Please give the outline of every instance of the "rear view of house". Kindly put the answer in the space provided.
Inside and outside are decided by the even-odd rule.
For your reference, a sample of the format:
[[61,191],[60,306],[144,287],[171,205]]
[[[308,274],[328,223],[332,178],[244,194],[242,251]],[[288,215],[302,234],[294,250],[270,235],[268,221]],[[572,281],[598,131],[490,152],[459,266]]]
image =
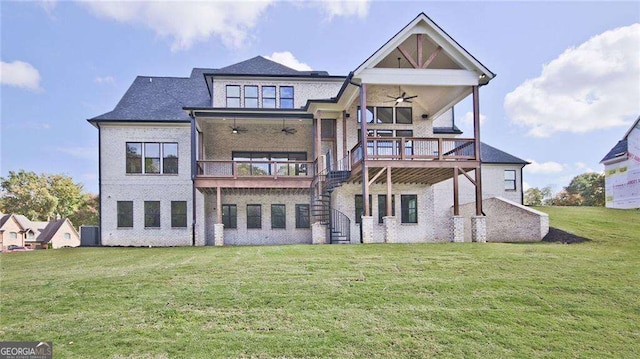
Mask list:
[[[496,76],[424,14],[420,14],[373,54],[363,54],[364,62],[347,76],[333,76],[324,71],[297,71],[259,56],[219,69],[194,68],[189,77],[178,78],[139,76],[112,111],[88,120],[99,130],[100,231],[102,245],[141,246],[216,245],[462,241],[467,230],[472,240],[486,241],[486,222],[482,198],[500,196],[515,204],[522,203],[522,168],[528,163],[481,142],[479,118],[480,90]],[[455,123],[454,106],[470,95],[473,101],[474,133],[463,137]],[[473,202],[473,214],[461,215],[461,204]],[[531,240],[540,240],[539,229],[530,233]]]

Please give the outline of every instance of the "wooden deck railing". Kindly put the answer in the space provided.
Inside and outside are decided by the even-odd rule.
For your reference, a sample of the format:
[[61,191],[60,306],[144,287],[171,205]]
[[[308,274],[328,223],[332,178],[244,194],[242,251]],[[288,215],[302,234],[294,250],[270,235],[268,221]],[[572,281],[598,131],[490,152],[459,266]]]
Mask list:
[[[440,161],[463,160],[476,160],[475,147],[475,139],[443,138],[390,137],[368,137],[366,153],[367,160],[423,160]],[[351,162],[352,166],[361,161],[365,152],[359,142],[351,151]]]
[[307,161],[242,161],[224,160],[220,161],[210,160],[201,160],[197,162],[197,176],[202,177],[219,178],[258,177],[267,178],[292,177],[296,178],[300,177],[309,178],[313,177],[314,173],[314,169],[313,162]]

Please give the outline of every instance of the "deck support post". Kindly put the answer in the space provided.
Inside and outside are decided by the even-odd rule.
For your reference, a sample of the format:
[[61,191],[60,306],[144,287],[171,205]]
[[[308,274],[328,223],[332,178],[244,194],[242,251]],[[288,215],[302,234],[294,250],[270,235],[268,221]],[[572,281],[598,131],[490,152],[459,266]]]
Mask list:
[[361,136],[360,140],[362,149],[362,159],[361,163],[362,171],[362,179],[363,211],[363,216],[367,217],[371,215],[369,212],[369,176],[367,162],[368,153],[367,148],[367,120],[366,97],[366,84],[362,83],[360,87],[360,100]]
[[316,160],[316,169],[320,172],[322,167],[320,163],[321,149],[321,111],[317,111],[314,121],[315,121],[314,134],[314,156]]
[[386,212],[387,216],[392,216],[393,214],[392,201],[392,182],[391,171],[391,167],[387,167],[386,169],[387,173],[387,186],[386,207]]
[[474,123],[475,155],[478,165],[475,171],[475,188],[476,216],[480,216],[484,215],[482,205],[482,192],[481,169],[480,134],[480,121],[479,98],[479,91],[478,86],[473,86],[473,111]]
[[459,174],[458,167],[454,167],[453,170],[453,202],[454,216],[459,216],[459,183],[458,176]]

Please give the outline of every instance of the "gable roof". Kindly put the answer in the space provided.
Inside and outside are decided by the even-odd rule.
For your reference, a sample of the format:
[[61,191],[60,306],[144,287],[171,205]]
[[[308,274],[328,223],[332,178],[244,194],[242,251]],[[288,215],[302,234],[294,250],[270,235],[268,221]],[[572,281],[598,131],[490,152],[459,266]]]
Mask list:
[[486,144],[481,142],[480,148],[481,156],[481,163],[494,164],[517,164],[526,165],[530,163],[517,157]]
[[11,214],[5,214],[0,217],[0,228],[8,221],[11,216]]
[[635,127],[640,125],[640,115],[634,122],[629,129],[625,134],[621,140],[617,142],[614,146],[602,159],[599,163],[602,163],[617,159],[625,159],[628,151],[628,137],[632,131]]
[[20,228],[24,231],[28,230],[31,226],[31,222],[29,219],[22,215],[14,214],[4,214],[0,219],[0,228],[6,224],[9,220],[11,218],[13,218]]
[[356,75],[361,71],[375,63],[389,54],[403,41],[412,35],[411,30],[423,22],[432,33],[430,35],[431,40],[435,42],[445,50],[449,54],[455,54],[458,59],[464,61],[467,68],[472,67],[477,71],[487,76],[487,82],[497,75],[491,71],[481,63],[422,11],[410,22],[370,56],[359,66],[353,71]]
[[312,76],[325,77],[330,75],[325,71],[299,71],[276,62],[265,58],[261,56],[255,56],[255,57],[218,69],[211,69],[205,74],[218,75],[240,75],[263,76],[302,76],[307,77]]
[[68,219],[60,219],[53,221],[49,222],[45,228],[41,230],[40,235],[36,238],[36,242],[47,243],[50,241],[60,228]]

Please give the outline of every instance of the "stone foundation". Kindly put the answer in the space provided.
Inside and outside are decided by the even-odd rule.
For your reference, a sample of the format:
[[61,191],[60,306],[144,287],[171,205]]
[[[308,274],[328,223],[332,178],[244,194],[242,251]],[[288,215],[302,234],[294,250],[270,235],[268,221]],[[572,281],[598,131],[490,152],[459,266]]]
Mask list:
[[362,243],[374,243],[374,220],[373,216],[362,216]]
[[453,216],[451,220],[451,242],[464,242],[464,217],[462,216]]
[[224,224],[214,224],[214,245],[217,246],[223,246],[224,244]]
[[487,243],[487,220],[485,216],[473,216],[471,219],[471,232],[472,242]]

